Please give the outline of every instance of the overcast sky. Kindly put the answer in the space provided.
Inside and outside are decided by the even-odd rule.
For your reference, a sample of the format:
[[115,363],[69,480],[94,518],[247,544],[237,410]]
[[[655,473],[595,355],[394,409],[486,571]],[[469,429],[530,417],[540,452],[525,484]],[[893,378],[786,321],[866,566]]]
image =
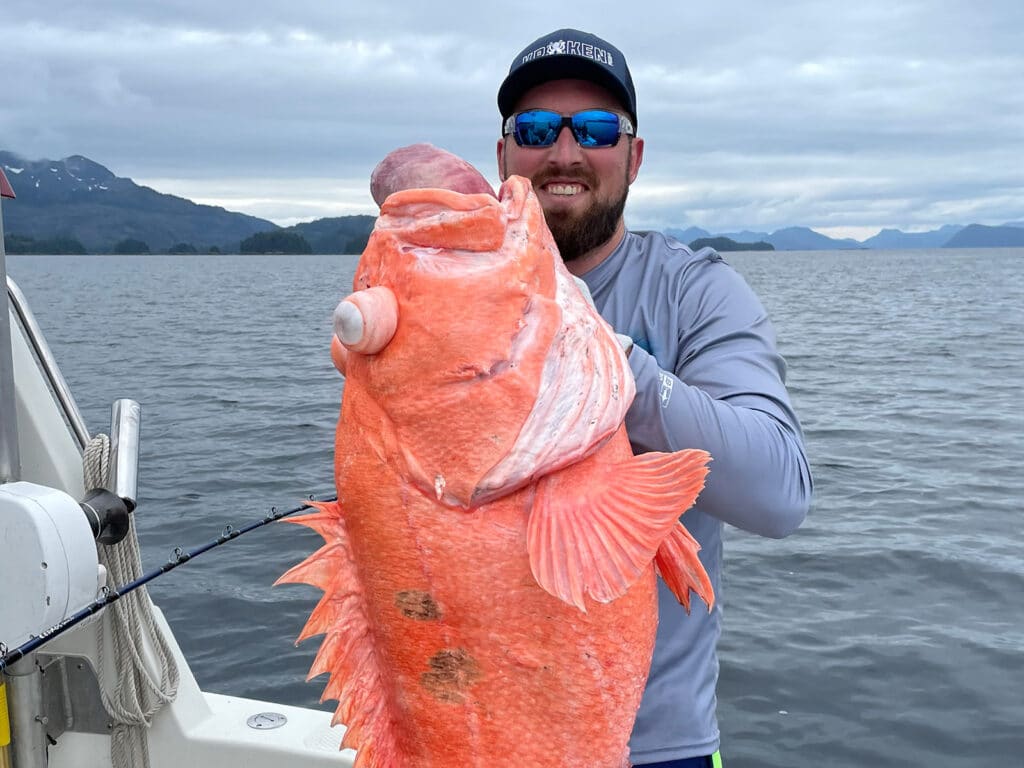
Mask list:
[[696,4],[686,0],[490,3],[455,0],[428,3],[381,0],[87,0],[0,0],[0,147],[34,160],[81,154],[156,190],[267,218],[283,225],[329,216],[376,212],[367,188],[371,168],[394,147],[426,140],[461,155],[496,182],[495,145],[500,123],[494,94],[514,55],[534,38],[568,25],[602,35],[625,53],[637,86],[639,132],[646,140],[645,163],[631,192],[626,221],[635,228],[700,226],[711,231],[765,230],[803,224],[836,236],[868,237],[885,226],[916,232],[949,224],[1024,221],[1024,2],[1020,0],[730,0]]

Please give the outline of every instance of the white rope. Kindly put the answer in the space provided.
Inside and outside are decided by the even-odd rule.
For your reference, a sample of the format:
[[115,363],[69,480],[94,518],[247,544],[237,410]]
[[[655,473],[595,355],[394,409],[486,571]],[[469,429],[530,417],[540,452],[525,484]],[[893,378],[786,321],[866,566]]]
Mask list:
[[[171,650],[163,634],[156,625],[146,587],[140,587],[108,606],[117,679],[113,696],[109,695],[101,683],[100,687],[103,704],[114,723],[111,745],[111,759],[115,768],[150,768],[147,731],[156,712],[176,697],[179,681],[179,672]],[[107,586],[119,586],[141,577],[141,557],[133,515],[129,515],[129,531],[124,540],[115,546],[99,545],[99,560],[107,568]],[[94,436],[84,453],[83,471],[86,490],[105,486],[108,476],[110,445],[108,435]],[[159,671],[159,682],[155,679],[143,654],[147,636]],[[104,666],[104,621],[99,623],[99,669],[102,682]]]

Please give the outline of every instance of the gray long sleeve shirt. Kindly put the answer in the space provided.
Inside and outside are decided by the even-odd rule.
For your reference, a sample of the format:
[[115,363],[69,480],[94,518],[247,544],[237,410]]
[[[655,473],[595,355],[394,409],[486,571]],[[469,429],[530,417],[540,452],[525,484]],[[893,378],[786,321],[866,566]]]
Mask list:
[[[635,453],[696,448],[707,450],[713,458],[705,489],[682,521],[702,546],[700,557],[718,596],[721,586],[723,521],[766,537],[785,537],[800,525],[810,504],[812,481],[799,426],[784,385],[785,363],[776,350],[775,336],[762,304],[741,276],[710,248],[694,254],[688,247],[659,233],[628,233],[609,258],[583,276],[600,313],[615,329],[635,340],[629,359],[638,391],[625,422]],[[710,614],[697,599],[689,616],[659,579],[659,626],[651,672],[631,739],[631,760],[638,765],[709,754],[719,748],[719,732],[715,715],[718,666],[716,647],[721,630],[720,601]]]

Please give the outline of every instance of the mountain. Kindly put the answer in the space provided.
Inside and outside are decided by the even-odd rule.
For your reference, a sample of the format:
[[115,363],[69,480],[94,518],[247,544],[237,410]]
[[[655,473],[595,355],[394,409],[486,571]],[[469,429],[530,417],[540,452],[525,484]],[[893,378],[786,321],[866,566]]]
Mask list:
[[695,226],[684,229],[670,228],[663,230],[663,233],[680,241],[680,242],[688,244],[697,239],[712,237],[711,233],[706,230]]
[[860,242],[852,239],[836,239],[828,237],[805,227],[790,227],[775,231],[764,240],[772,245],[778,250],[819,250],[852,249],[864,248]]
[[931,248],[942,247],[955,235],[964,228],[960,225],[945,225],[939,229],[926,232],[914,233],[906,233],[896,229],[884,229],[874,236],[862,241],[865,247],[881,249],[922,248]]
[[[283,228],[270,221],[162,193],[117,176],[107,168],[79,154],[59,160],[30,161],[8,151],[0,150],[0,162],[18,197],[4,207],[5,240],[11,252],[89,253],[108,252],[144,244],[151,252],[204,252],[214,247],[221,251],[238,252],[241,242],[257,234],[279,231],[301,236],[315,253],[361,253],[375,221],[373,216],[350,216],[320,219]],[[909,233],[889,228],[863,241],[831,238],[806,227],[789,227],[770,233],[756,231],[712,232],[696,226],[665,229],[665,233],[687,243],[714,238],[727,238],[743,250],[752,250],[755,244],[766,243],[778,250],[884,249],[954,247],[1011,247],[1024,245],[1024,221],[1012,221],[998,227],[947,225],[931,232]]]
[[830,238],[806,227],[790,227],[770,233],[746,230],[735,232],[721,232],[713,235],[698,227],[690,227],[686,229],[666,229],[666,233],[684,242],[691,243],[698,238],[723,237],[741,244],[764,242],[779,250],[883,249],[883,250],[936,248],[941,247],[1018,247],[1022,245],[1023,221],[1017,221],[994,227],[975,224],[968,226],[950,224],[928,232],[907,233],[897,229],[884,229],[877,234],[862,241]]
[[[766,243],[776,250],[817,250],[858,249],[866,246],[855,240],[849,239],[838,240],[821,234],[805,227],[793,227],[777,230],[773,233],[745,230],[736,232],[710,233],[698,227],[690,227],[686,229],[666,229],[665,233],[689,244],[697,240],[706,240],[712,238],[725,238],[745,250],[763,250]],[[741,247],[748,244],[748,248]]]
[[1015,225],[991,226],[973,224],[963,228],[952,237],[944,246],[951,248],[978,247],[1024,247],[1024,228]]
[[302,236],[311,245],[313,253],[324,254],[357,254],[363,252],[377,217],[366,215],[354,215],[342,217],[322,218],[310,222],[297,224],[287,228],[286,231],[292,231]]
[[732,240],[739,242],[767,242],[770,237],[769,233],[765,232],[758,232],[747,230],[736,232],[728,232],[716,233],[722,236],[727,237]]
[[730,251],[745,251],[772,250],[776,249],[768,241],[769,235],[765,233],[758,233],[747,231],[736,233],[721,233],[713,235],[706,230],[695,226],[684,229],[669,228],[664,230],[665,234],[689,245],[696,250],[702,247],[711,247],[721,252]]
[[151,251],[165,251],[178,244],[191,244],[203,251],[215,245],[221,250],[238,251],[239,241],[257,232],[279,229],[273,222],[212,206],[196,204],[186,199],[158,192],[116,175],[104,166],[77,154],[60,160],[29,161],[13,153],[0,150],[0,162],[18,198],[3,207],[5,232],[8,236],[44,240],[62,237],[77,240],[90,252],[110,252],[122,241],[133,239],[146,243]]

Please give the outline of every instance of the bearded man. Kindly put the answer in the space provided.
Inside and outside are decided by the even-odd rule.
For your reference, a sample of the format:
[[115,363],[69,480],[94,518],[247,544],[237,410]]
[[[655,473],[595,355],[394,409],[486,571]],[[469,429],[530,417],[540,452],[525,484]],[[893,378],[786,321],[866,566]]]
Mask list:
[[705,488],[682,522],[702,546],[700,556],[718,597],[711,613],[696,609],[689,615],[659,579],[659,626],[651,671],[631,738],[631,759],[638,768],[709,768],[721,765],[716,714],[717,642],[721,632],[722,531],[724,522],[766,537],[783,538],[801,525],[811,503],[812,481],[800,427],[785,386],[785,363],[776,348],[775,335],[762,304],[744,280],[712,248],[695,252],[658,232],[628,232],[623,217],[628,190],[637,177],[643,158],[644,140],[637,135],[636,92],[625,58],[616,47],[592,34],[563,28],[533,42],[514,59],[497,95],[503,130],[496,149],[501,180],[513,174],[530,178],[566,266],[588,288],[597,309],[621,337],[638,392],[625,422],[634,453],[702,448],[714,457]]

